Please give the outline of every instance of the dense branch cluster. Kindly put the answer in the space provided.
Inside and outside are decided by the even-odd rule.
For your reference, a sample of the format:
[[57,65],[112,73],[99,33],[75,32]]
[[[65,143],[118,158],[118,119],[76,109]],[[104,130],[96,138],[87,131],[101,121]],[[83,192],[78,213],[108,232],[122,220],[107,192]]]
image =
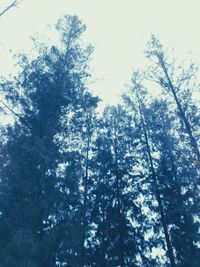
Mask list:
[[[18,76],[9,81],[1,79],[1,89],[5,96],[3,108],[8,107],[15,118],[15,124],[8,126],[1,126],[0,187],[0,267],[93,267],[199,267],[200,260],[199,223],[199,173],[200,159],[198,138],[200,122],[198,109],[193,100],[195,85],[196,68],[193,63],[187,70],[181,66],[176,66],[159,41],[153,35],[148,45],[146,55],[150,60],[150,67],[143,73],[133,72],[130,87],[123,96],[123,105],[107,106],[102,114],[97,113],[99,98],[92,95],[86,87],[86,80],[90,74],[88,70],[88,59],[93,49],[89,46],[85,48],[81,46],[80,38],[86,27],[74,16],[66,16],[59,20],[56,27],[60,35],[60,43],[58,47],[40,46],[39,56],[30,60],[25,54],[19,59],[22,69]],[[157,97],[150,96],[146,80],[159,84],[163,94]]]

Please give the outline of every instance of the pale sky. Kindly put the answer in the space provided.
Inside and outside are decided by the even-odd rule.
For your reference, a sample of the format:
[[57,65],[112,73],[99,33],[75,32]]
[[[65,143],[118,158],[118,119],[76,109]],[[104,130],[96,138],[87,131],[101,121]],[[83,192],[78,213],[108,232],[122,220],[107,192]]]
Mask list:
[[[152,33],[158,36],[165,45],[175,48],[176,55],[184,58],[189,51],[193,52],[191,56],[198,62],[199,58],[200,42],[199,30],[200,22],[200,0],[23,0],[19,7],[11,10],[0,18],[0,74],[6,74],[13,71],[14,63],[11,58],[10,48],[14,53],[21,50],[30,51],[31,43],[30,37],[35,34],[44,35],[53,39],[53,34],[47,24],[53,25],[59,17],[66,14],[78,15],[82,21],[86,24],[87,28],[85,35],[85,39],[95,47],[91,64],[92,74],[92,79],[89,87],[107,103],[113,103],[117,101],[119,94],[121,94],[124,88],[124,84],[130,82],[132,70],[143,67],[145,63],[143,52],[146,43]],[[0,9],[9,0],[1,0]]]

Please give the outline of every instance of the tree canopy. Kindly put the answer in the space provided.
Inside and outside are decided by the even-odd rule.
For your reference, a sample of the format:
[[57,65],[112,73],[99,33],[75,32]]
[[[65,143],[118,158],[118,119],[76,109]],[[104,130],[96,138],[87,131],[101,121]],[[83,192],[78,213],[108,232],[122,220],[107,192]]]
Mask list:
[[[58,266],[81,267],[157,267],[199,267],[200,258],[199,177],[200,158],[199,153],[199,110],[193,98],[195,87],[197,68],[192,63],[187,70],[182,66],[177,66],[158,39],[154,36],[149,40],[145,54],[150,61],[150,67],[143,72],[133,71],[129,87],[122,97],[122,103],[114,106],[107,106],[101,114],[97,112],[99,97],[93,95],[87,87],[87,80],[90,76],[89,67],[89,59],[93,50],[92,46],[84,46],[80,39],[87,27],[75,16],[64,16],[56,23],[56,29],[59,33],[60,40],[58,45],[38,45],[39,49],[38,55],[34,59],[22,53],[19,59],[21,70],[17,75],[9,80],[1,78],[1,89],[5,97],[1,100],[2,108],[10,110],[14,118],[13,124],[0,127],[0,161],[0,267],[54,267]],[[161,96],[150,96],[147,80],[157,83],[162,90]]]

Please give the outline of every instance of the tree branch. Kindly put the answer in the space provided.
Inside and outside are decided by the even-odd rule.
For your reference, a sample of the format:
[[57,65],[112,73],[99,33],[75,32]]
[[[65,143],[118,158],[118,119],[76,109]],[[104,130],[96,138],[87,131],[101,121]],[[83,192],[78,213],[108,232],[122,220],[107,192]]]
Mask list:
[[18,0],[14,0],[13,2],[2,11],[0,13],[0,17],[10,10],[11,8],[16,7],[19,2]]

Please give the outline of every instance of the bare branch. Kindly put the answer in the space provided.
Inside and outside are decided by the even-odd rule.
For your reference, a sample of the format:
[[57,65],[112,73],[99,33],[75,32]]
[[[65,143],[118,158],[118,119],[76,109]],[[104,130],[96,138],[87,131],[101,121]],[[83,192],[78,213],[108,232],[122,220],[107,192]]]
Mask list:
[[17,3],[18,5],[20,1],[18,0],[14,0],[11,4],[7,6],[4,10],[0,12],[0,17],[10,10],[11,8],[16,7],[17,7]]
[[0,99],[0,103],[3,104],[4,108],[5,107],[13,114],[24,124],[30,129],[30,128],[21,116],[18,114],[11,108],[5,103],[1,100]]

